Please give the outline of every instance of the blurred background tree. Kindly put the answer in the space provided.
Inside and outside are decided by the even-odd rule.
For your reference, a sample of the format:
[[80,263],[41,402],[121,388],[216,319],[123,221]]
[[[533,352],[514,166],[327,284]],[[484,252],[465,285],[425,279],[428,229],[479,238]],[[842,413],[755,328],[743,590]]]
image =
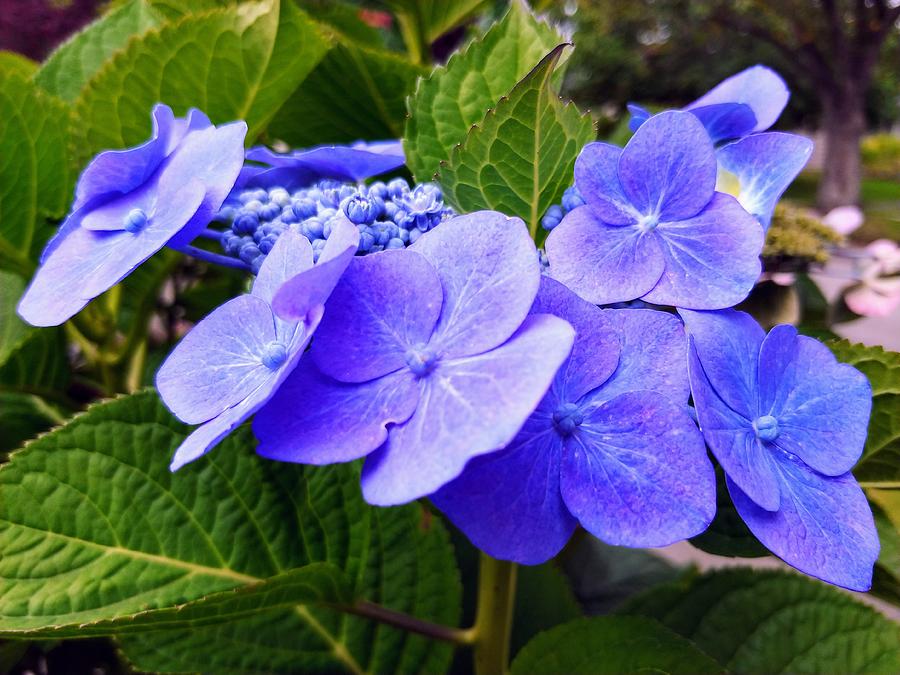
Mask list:
[[545,1],[544,8],[571,25],[578,48],[573,54],[567,80],[568,94],[581,101],[601,104],[600,112],[613,118],[627,100],[638,95],[643,102],[685,104],[731,73],[758,62],[772,66],[786,77],[795,97],[780,125],[818,127],[822,132],[826,152],[816,201],[822,210],[859,202],[861,173],[860,142],[867,128],[888,126],[897,120],[900,91],[900,33],[897,29],[900,9],[896,0],[638,0],[584,0],[559,4]]

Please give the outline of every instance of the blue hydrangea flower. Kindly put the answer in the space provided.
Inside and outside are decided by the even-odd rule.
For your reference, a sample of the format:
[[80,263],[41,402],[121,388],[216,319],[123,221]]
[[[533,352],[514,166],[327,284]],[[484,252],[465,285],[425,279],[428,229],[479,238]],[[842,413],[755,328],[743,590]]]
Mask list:
[[505,447],[541,400],[571,348],[574,334],[570,325],[556,316],[528,313],[539,288],[540,272],[535,247],[522,220],[486,211],[456,217],[425,234],[410,248],[356,258],[333,293],[309,355],[253,421],[261,456],[284,461],[323,464],[348,461],[368,455],[362,475],[363,494],[370,503],[384,505],[403,503],[427,495],[459,475],[469,458]]
[[176,119],[169,107],[160,104],[153,109],[153,136],[143,145],[127,150],[102,152],[90,163],[79,178],[73,209],[43,253],[42,262],[18,306],[19,315],[31,324],[40,326],[59,325],[81,310],[92,299],[116,284],[146,259],[167,244],[175,246],[188,244],[216,213],[234,184],[243,162],[243,143],[247,127],[242,121],[215,128],[201,112],[192,109],[186,118]]
[[689,376],[698,419],[706,441],[727,475],[728,489],[737,510],[756,537],[776,555],[803,572],[849,589],[866,590],[871,586],[872,570],[880,545],[866,497],[850,472],[863,450],[871,407],[871,389],[865,377],[851,366],[838,363],[828,347],[786,325],[775,326],[767,335],[749,315],[733,310],[715,312],[681,311],[690,336]]
[[[182,422],[199,425],[178,448],[170,466],[173,471],[205,454],[267,401],[295,368],[323,316],[323,305],[356,251],[358,232],[348,221],[338,227],[314,266],[311,243],[299,234],[287,233],[281,237],[260,269],[250,292],[228,301],[198,323],[174,349],[157,373],[156,386],[165,404]],[[275,313],[279,305],[291,310]]]
[[285,153],[278,153],[259,145],[246,152],[247,159],[266,166],[247,165],[238,184],[239,188],[280,186],[292,190],[307,187],[318,179],[326,178],[357,183],[368,178],[394,170],[404,165],[405,159],[400,140],[373,142],[358,142],[351,145],[326,145]]
[[640,298],[650,303],[700,309],[714,309],[733,306],[745,298],[758,278],[764,236],[760,223],[746,212],[733,197],[715,191],[717,168],[714,148],[705,130],[692,114],[674,111],[658,114],[646,122],[623,149],[604,143],[590,143],[582,151],[575,164],[575,183],[586,204],[571,211],[549,235],[545,244],[551,275],[594,304],[607,304]]
[[[776,72],[762,65],[756,65],[727,78],[701,97],[683,109],[695,115],[707,130],[714,143],[735,139],[766,130],[774,124],[787,104],[790,94],[785,82]],[[630,127],[634,132],[652,116],[646,109],[630,103],[628,107],[631,114]]]
[[471,459],[462,475],[432,496],[432,501],[480,548],[493,557],[529,564],[541,563],[559,553],[578,524],[609,544],[640,547],[664,546],[705,531],[715,513],[715,475],[701,435],[686,408],[689,391],[685,359],[686,343],[682,327],[676,316],[652,310],[603,310],[583,300],[557,282],[545,277],[531,313],[550,313],[568,321],[577,332],[571,356],[558,372],[552,387],[510,445],[502,451]]
[[812,154],[813,142],[801,136],[778,132],[765,132],[751,135],[717,149],[718,175],[716,190],[734,195],[743,208],[758,219],[766,230],[769,226],[776,205],[783,193],[804,167]]

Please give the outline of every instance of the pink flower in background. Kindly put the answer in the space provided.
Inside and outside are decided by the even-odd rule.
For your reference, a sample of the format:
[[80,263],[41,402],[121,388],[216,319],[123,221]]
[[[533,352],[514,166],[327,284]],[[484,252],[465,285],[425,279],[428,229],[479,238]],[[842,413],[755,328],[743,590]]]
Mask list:
[[858,229],[864,223],[864,216],[862,211],[857,206],[851,205],[837,207],[828,212],[822,220],[823,223],[841,235],[846,236]]
[[900,276],[889,276],[900,273],[900,247],[895,241],[880,239],[869,244],[865,249],[873,258],[863,272],[860,283],[848,290],[844,298],[849,309],[862,316],[873,317],[885,317],[894,312],[900,305]]

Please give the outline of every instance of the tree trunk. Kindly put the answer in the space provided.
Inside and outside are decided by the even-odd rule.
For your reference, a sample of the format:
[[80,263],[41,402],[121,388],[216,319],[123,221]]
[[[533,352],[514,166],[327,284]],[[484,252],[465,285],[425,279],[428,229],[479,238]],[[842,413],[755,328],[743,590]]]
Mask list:
[[865,130],[865,92],[853,85],[842,87],[841,91],[827,94],[823,98],[823,127],[825,148],[823,174],[818,190],[817,203],[820,210],[824,213],[838,206],[859,204],[862,173],[860,143]]

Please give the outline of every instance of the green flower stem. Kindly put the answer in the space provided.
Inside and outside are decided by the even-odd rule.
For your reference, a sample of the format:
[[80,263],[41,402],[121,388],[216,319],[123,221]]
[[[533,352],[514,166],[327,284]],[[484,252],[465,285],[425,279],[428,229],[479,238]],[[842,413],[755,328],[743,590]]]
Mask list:
[[476,675],[504,675],[508,672],[511,630],[515,597],[517,568],[515,563],[494,559],[482,552],[480,556],[479,581],[476,618],[474,629],[474,662]]

